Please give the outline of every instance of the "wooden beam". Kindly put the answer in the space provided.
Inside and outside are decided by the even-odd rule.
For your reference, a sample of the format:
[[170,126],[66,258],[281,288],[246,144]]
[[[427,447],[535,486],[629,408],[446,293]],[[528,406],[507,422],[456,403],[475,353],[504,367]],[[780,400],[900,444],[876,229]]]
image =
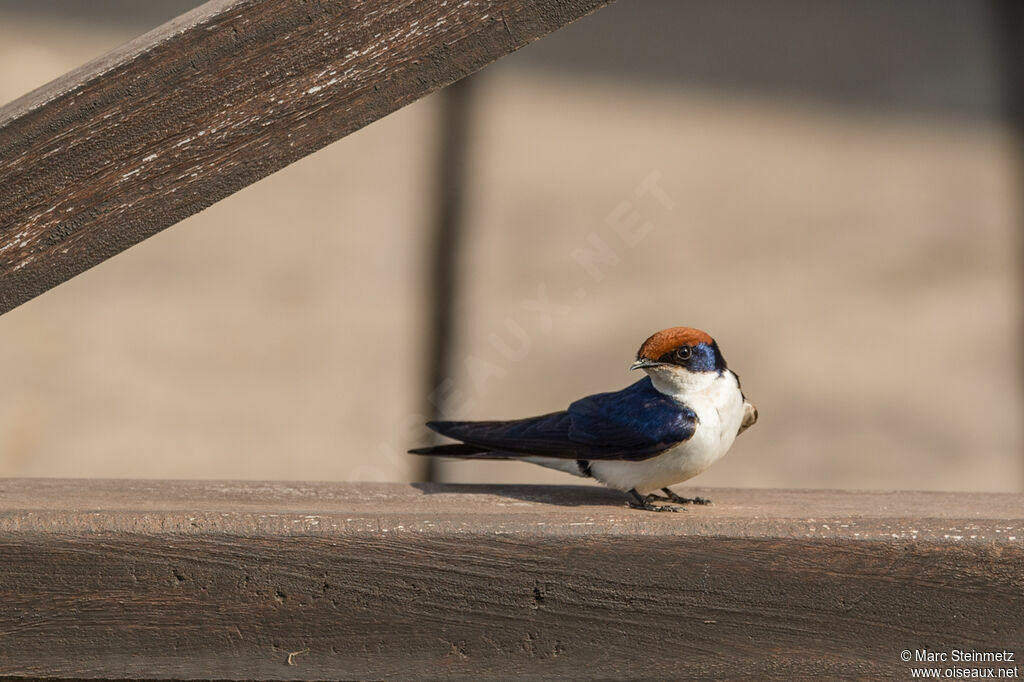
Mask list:
[[1024,651],[1024,497],[1017,495],[730,490],[697,490],[715,503],[672,515],[626,509],[623,495],[597,488],[370,484],[21,480],[0,478],[0,676],[129,678],[398,679],[634,678],[908,679],[911,665],[900,660],[902,650]]
[[214,0],[99,59],[0,109],[0,313],[5,312],[263,177],[609,2],[605,0],[386,0],[340,2],[333,0]]

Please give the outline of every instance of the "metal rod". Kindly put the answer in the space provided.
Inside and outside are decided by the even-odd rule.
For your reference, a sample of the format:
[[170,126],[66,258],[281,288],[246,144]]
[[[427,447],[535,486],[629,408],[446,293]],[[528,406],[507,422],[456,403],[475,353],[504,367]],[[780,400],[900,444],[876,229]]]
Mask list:
[[[467,179],[466,166],[470,133],[471,102],[474,77],[467,77],[445,88],[439,95],[441,104],[435,196],[435,213],[433,217],[431,266],[429,275],[431,306],[427,363],[425,412],[432,419],[441,417],[445,410],[443,384],[451,375],[454,363],[454,310],[458,292],[458,277],[459,257],[464,229],[464,213]],[[420,476],[425,481],[439,481],[440,469],[435,458],[426,457],[422,460]]]

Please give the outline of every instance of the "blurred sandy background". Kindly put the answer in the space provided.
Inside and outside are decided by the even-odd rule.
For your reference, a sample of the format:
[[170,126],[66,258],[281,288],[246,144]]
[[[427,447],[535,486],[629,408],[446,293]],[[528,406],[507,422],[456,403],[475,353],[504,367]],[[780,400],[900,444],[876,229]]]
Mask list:
[[[474,80],[466,245],[462,254],[451,411],[469,418],[512,417],[557,410],[584,393],[617,389],[637,379],[626,370],[641,340],[662,327],[684,324],[712,332],[762,416],[722,462],[694,482],[702,485],[1011,491],[1024,489],[1020,171],[1006,122],[997,27],[989,4],[964,1],[714,3],[622,1],[488,68]],[[325,149],[0,318],[0,476],[53,476],[408,480],[421,464],[403,450],[423,442],[427,263],[438,118],[437,98],[427,98]],[[184,10],[190,2],[100,3],[0,0],[0,100],[7,102]],[[457,463],[441,467],[445,481],[579,481],[521,464]],[[615,225],[634,220],[625,240]]]

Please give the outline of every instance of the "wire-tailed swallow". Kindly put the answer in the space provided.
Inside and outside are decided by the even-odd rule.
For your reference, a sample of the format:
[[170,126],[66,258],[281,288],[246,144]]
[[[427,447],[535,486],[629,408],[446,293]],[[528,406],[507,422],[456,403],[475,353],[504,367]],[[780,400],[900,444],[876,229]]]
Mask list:
[[[427,427],[462,443],[412,449],[409,453],[475,459],[523,460],[584,477],[592,477],[610,487],[630,493],[630,507],[656,511],[679,511],[679,507],[654,505],[654,501],[707,504],[708,499],[680,497],[667,487],[699,475],[727,452],[738,435],[757,421],[757,409],[745,399],[737,374],[729,370],[716,342],[707,333],[693,328],[675,327],[655,333],[641,345],[631,369],[642,369],[648,376],[620,391],[590,395],[572,403],[567,410],[530,418],[507,421],[428,421]],[[665,496],[650,494],[659,488]]]

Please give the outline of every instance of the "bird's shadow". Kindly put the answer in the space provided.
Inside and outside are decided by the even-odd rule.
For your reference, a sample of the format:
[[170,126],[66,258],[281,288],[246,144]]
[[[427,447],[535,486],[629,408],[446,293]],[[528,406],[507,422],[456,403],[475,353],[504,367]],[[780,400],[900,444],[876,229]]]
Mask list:
[[591,506],[627,506],[628,497],[624,493],[594,486],[562,485],[462,484],[427,483],[411,483],[412,487],[418,490],[425,495],[444,494],[485,495],[498,496],[528,502],[568,507]]

